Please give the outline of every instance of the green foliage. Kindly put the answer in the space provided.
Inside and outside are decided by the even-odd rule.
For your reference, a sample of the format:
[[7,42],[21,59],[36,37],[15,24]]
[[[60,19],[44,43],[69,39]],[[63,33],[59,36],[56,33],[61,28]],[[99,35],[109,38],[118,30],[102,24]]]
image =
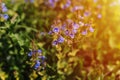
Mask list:
[[[119,80],[120,72],[120,45],[119,38],[120,30],[119,32],[120,26],[119,22],[120,20],[120,16],[119,12],[120,6],[116,5],[111,7],[110,4],[114,1],[110,0],[109,1],[105,0],[98,0],[98,3],[94,3],[92,2],[94,1],[90,0],[81,1],[81,3],[78,3],[74,0],[72,0],[72,6],[66,9],[61,9],[61,6],[64,5],[64,4],[66,0],[60,0],[62,1],[55,4],[57,5],[53,8],[47,5],[45,5],[45,1],[43,0],[37,0],[33,3],[27,2],[25,4],[24,0],[16,0],[12,3],[11,4],[11,0],[7,0],[3,2],[5,2],[8,8],[8,12],[5,12],[9,15],[9,19],[7,21],[3,20],[0,17],[0,79],[5,80],[5,79],[12,80],[16,79],[21,80]],[[80,34],[83,29],[84,31],[84,27],[80,28],[74,39],[67,37],[61,32],[61,35],[65,38],[65,42],[61,44],[55,45],[57,46],[52,46],[52,41],[58,37],[58,33],[57,35],[50,35],[47,33],[51,30],[50,26],[59,20],[61,20],[61,23],[56,25],[60,25],[67,21],[65,20],[67,19],[71,19],[75,22],[79,22],[78,16],[79,17],[84,14],[85,10],[82,11],[70,12],[71,8],[75,5],[83,5],[86,10],[90,10],[92,15],[84,19],[83,22],[87,23],[91,23],[95,29],[96,30],[92,33],[89,32],[86,36]],[[38,50],[36,49],[41,49],[43,53],[44,56],[46,56],[46,65],[45,69],[40,71],[33,68],[35,63],[31,63],[35,61],[31,61],[30,57],[28,57],[28,52],[32,51],[33,50]],[[95,16],[99,13],[101,13],[102,17],[103,18],[99,19]],[[102,7],[99,9],[95,7],[97,7]],[[87,30],[90,28],[86,28]],[[44,32],[43,34],[41,33]]]

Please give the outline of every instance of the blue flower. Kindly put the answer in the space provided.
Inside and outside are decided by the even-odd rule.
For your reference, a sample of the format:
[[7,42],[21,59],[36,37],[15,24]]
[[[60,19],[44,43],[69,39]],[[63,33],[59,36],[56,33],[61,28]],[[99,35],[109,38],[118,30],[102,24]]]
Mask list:
[[74,34],[70,33],[72,34],[68,35],[72,38],[74,38]]
[[75,29],[72,30],[73,33],[77,33],[77,30]]
[[34,54],[33,53],[32,51],[28,53],[29,58],[30,57]]
[[44,56],[40,56],[38,57],[42,60],[45,60],[46,57]]
[[86,35],[87,33],[86,29],[85,31],[82,31],[82,35]]
[[2,12],[7,12],[8,10],[5,6],[3,9],[2,7]]
[[41,53],[43,51],[39,49],[38,52],[39,53]]
[[53,2],[54,4],[54,0],[48,0],[48,2],[52,4]]
[[60,1],[58,0],[48,0],[49,4],[56,4],[54,3]]
[[35,65],[34,66],[35,69],[38,69],[40,65],[41,64],[39,60],[37,60]]
[[56,40],[52,42],[53,47],[54,46],[58,44],[58,41]]
[[58,33],[59,32],[59,28],[53,28],[53,32]]
[[60,36],[57,41],[60,43],[63,43],[64,42],[64,38],[61,36]]
[[65,30],[66,26],[66,24],[63,24],[61,27],[62,30]]
[[65,35],[69,35],[69,31],[67,29],[65,32]]
[[50,31],[47,33],[51,35],[53,32],[54,31]]
[[70,6],[71,2],[69,1],[67,1],[67,3],[65,5],[66,8]]
[[7,12],[8,10],[6,6],[5,7],[5,3],[2,3],[1,9],[2,7],[2,12]]
[[53,0],[48,0],[49,4],[51,7],[55,7],[55,1]]
[[3,14],[3,17],[6,21],[9,17],[8,14]]
[[78,29],[79,28],[79,24],[74,23],[73,25],[73,29]]
[[35,50],[28,53],[28,55],[30,58],[33,54],[38,52],[40,55],[42,52],[42,50],[38,49],[40,50]]
[[64,4],[62,8],[64,9],[68,8],[71,4],[71,2],[72,1],[68,0],[67,1],[65,5]]

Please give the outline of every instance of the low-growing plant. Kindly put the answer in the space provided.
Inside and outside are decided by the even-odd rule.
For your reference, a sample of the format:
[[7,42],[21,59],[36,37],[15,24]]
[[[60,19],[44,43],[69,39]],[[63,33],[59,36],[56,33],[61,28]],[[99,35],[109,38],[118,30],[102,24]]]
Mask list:
[[4,1],[0,0],[0,79],[4,80],[6,79],[11,80],[15,79],[24,80],[33,80],[31,79],[40,80],[120,80],[120,69],[119,71],[120,65],[120,53],[119,55],[120,49],[119,36],[120,32],[119,29],[120,25],[119,23],[120,19],[120,15],[119,11],[120,7],[120,1],[118,0],[115,1],[111,0],[53,0],[8,0]]

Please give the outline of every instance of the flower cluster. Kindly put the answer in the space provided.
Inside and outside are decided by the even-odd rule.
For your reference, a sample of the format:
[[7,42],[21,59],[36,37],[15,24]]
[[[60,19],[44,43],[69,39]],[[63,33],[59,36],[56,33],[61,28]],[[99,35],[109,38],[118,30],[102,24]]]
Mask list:
[[51,26],[52,30],[49,31],[49,35],[50,34],[54,36],[54,40],[52,44],[52,45],[56,45],[62,43],[66,41],[67,43],[67,41],[75,38],[75,36],[80,35],[78,36],[83,36],[87,35],[88,32],[94,32],[94,27],[93,29],[92,24],[88,23],[85,23],[81,21],[79,22],[74,22],[73,20],[69,19],[67,19],[63,24],[62,21],[58,20]]
[[[48,0],[46,3],[45,1],[46,5],[47,5],[53,8],[55,8],[57,6],[58,8],[58,4],[60,8],[65,9],[69,7],[70,7],[71,3],[71,0],[63,0],[65,1],[59,0]],[[58,3],[59,1],[59,5]]]
[[34,50],[29,52],[28,54],[29,58],[30,56],[32,61],[33,61],[34,65],[34,69],[39,70],[44,69],[46,64],[45,61],[46,57],[42,55],[42,51],[40,49],[38,50]]
[[1,12],[4,14],[0,14],[0,18],[4,18],[2,19],[7,20],[9,18],[8,14],[5,13],[8,11],[8,10],[5,4],[6,3],[2,3],[0,4]]
[[73,13],[74,12],[76,13],[74,14],[85,16],[83,17],[87,17],[91,18],[91,16],[95,16],[99,19],[103,18],[102,17],[102,14],[100,13],[101,7],[101,5],[96,2],[99,2],[97,0],[93,0],[94,5],[95,4],[98,4],[98,5],[95,6],[98,10],[94,13],[91,11],[95,9],[94,8],[92,9],[87,8],[87,7],[82,4],[80,4],[82,3],[86,4],[84,1],[80,1],[82,2],[80,3],[78,4],[79,3],[74,3],[75,0],[47,0],[47,3],[45,0],[45,4],[50,7],[57,9],[59,9],[59,11],[62,10],[64,10],[64,13],[67,9],[67,13],[69,11]]

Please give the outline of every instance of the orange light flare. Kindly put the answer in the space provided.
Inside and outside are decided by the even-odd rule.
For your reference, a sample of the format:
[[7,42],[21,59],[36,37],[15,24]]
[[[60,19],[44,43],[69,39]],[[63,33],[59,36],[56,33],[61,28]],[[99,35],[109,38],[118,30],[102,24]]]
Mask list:
[[[92,37],[93,39],[88,40],[84,41],[87,43],[82,43],[84,48],[84,45],[86,49],[82,51],[82,50],[77,53],[78,56],[82,56],[85,60],[84,60],[87,66],[88,65],[90,66],[93,62],[94,64],[94,60],[96,60],[96,64],[95,62],[96,65],[98,61],[99,62],[106,66],[108,66],[110,64],[115,64],[119,62],[120,62],[120,31],[120,0],[86,0],[84,1],[78,0],[82,2],[82,3],[75,2],[75,0],[73,0],[74,5],[75,4],[84,5],[84,10],[77,13],[79,15],[85,14],[84,13],[85,11],[89,11],[91,13],[90,17],[85,20],[88,21],[92,21],[92,23],[95,27],[95,33],[93,33],[94,37]],[[93,50],[98,47],[99,47],[98,50]],[[90,59],[90,60],[87,59],[91,58]],[[100,14],[102,15],[99,15]],[[91,51],[92,50],[94,51]]]

